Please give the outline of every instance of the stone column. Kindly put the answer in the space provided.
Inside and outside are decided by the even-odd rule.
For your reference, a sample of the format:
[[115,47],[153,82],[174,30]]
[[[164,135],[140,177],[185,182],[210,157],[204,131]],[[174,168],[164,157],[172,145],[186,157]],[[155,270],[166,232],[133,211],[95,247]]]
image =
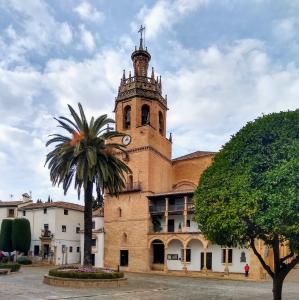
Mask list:
[[184,257],[183,266],[183,270],[186,274],[187,271],[186,260],[186,246],[185,245],[183,251]]
[[183,214],[184,222],[183,231],[186,232],[187,230],[187,217],[188,213],[187,206],[187,198],[188,200],[187,196],[184,196],[184,209]]
[[229,274],[228,259],[228,248],[226,248],[225,251],[225,267],[224,272],[228,275]]
[[165,199],[165,232],[168,232],[168,209],[169,199],[167,196]]
[[68,264],[68,247],[65,247],[65,264]]
[[204,250],[204,254],[203,265],[203,271],[206,272],[207,270],[206,264],[207,262],[207,249],[205,246]]
[[167,261],[167,253],[168,247],[164,247],[164,272],[168,272]]

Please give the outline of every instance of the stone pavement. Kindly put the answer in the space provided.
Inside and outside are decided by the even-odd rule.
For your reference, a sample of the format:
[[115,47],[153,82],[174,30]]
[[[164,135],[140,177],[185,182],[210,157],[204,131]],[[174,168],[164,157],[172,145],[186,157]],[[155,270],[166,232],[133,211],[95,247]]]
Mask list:
[[[127,273],[128,281],[128,285],[120,288],[82,289],[74,289],[49,286],[42,283],[43,276],[49,269],[41,267],[23,267],[20,273],[3,276],[0,279],[0,300],[44,300],[73,299],[77,300],[122,299],[128,300],[141,299],[147,300],[152,299],[207,299],[211,300],[218,299],[249,300],[261,299],[263,300],[272,299],[271,290],[271,282],[258,282],[223,280],[216,280],[199,278],[178,277]],[[288,277],[284,285],[283,300],[295,300],[299,299],[299,269],[295,269]]]

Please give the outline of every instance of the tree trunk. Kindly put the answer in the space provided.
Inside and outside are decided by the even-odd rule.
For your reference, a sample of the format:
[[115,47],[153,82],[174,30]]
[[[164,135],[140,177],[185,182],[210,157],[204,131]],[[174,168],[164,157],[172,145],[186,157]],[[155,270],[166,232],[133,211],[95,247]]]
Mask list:
[[281,300],[282,298],[282,293],[283,281],[284,279],[279,276],[275,276],[273,279],[273,300]]
[[84,263],[83,261],[84,266],[91,266],[92,243],[92,200],[93,184],[92,182],[88,182],[86,188],[84,192],[84,200],[85,204],[84,209]]

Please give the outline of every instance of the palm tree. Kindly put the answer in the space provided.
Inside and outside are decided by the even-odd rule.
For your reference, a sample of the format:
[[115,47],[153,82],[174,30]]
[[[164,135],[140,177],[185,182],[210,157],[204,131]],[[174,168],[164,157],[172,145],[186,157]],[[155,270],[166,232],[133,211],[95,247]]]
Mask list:
[[69,104],[68,107],[72,116],[73,120],[63,117],[55,118],[59,124],[59,126],[69,133],[69,137],[59,134],[53,134],[45,146],[55,143],[55,148],[47,154],[45,165],[47,164],[50,171],[50,178],[54,186],[62,184],[65,195],[66,194],[74,178],[74,186],[78,193],[78,199],[82,188],[84,191],[84,265],[91,265],[92,216],[93,186],[109,193],[116,196],[125,186],[125,175],[131,172],[128,166],[119,159],[114,153],[126,150],[122,144],[115,142],[116,138],[124,135],[116,131],[109,131],[109,125],[115,121],[107,117],[107,115],[103,115],[94,120],[93,116],[88,124],[81,104],[79,103],[79,107],[80,117],[76,112]]

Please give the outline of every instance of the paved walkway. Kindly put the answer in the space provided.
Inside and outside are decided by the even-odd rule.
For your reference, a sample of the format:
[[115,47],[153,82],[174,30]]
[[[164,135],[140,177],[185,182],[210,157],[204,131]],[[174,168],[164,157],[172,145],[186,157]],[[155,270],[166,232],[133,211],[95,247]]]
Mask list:
[[[24,267],[19,274],[6,275],[0,277],[0,300],[40,300],[73,299],[77,300],[122,299],[128,300],[141,299],[147,300],[152,299],[186,299],[204,299],[215,300],[224,299],[243,300],[248,299],[252,300],[259,299],[263,300],[272,299],[271,290],[271,282],[251,282],[224,280],[215,280],[199,278],[175,277],[154,275],[136,274],[127,274],[128,280],[128,285],[120,288],[82,289],[74,289],[49,286],[42,283],[42,277],[48,270],[47,268],[37,267]],[[284,285],[284,300],[294,300],[299,299],[299,269],[295,269],[290,275]]]

